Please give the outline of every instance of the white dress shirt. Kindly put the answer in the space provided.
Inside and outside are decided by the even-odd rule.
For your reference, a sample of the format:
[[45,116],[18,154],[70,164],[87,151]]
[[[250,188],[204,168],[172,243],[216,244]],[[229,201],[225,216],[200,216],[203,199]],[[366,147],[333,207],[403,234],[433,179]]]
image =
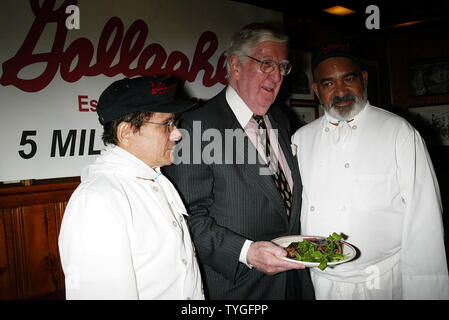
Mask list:
[[[253,117],[253,113],[250,109],[233,88],[229,85],[226,90],[226,100],[241,126],[242,127],[252,143],[256,148],[262,159],[266,162],[266,157],[265,152],[257,136],[258,125],[256,121]],[[270,121],[267,115],[263,116],[266,125],[270,140],[271,147],[270,151],[275,153],[278,163],[283,171],[292,192],[293,192],[293,182],[290,168],[289,168],[283,152],[279,145],[277,134],[273,129]],[[239,261],[245,264],[249,267],[253,267],[246,261],[247,254],[249,247],[252,242],[251,240],[246,240],[242,248]]]

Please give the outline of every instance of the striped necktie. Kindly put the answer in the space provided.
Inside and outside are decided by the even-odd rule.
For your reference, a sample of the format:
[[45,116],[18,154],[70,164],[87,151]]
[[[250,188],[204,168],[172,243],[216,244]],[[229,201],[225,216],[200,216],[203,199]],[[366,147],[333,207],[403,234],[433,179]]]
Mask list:
[[271,154],[271,146],[266,124],[262,116],[258,115],[252,115],[258,124],[258,136],[263,147],[265,151],[267,161],[267,165],[269,166],[274,182],[282,197],[284,201],[287,214],[289,216],[291,211],[292,201],[292,197],[291,190],[283,171],[280,166],[276,158],[275,153]]

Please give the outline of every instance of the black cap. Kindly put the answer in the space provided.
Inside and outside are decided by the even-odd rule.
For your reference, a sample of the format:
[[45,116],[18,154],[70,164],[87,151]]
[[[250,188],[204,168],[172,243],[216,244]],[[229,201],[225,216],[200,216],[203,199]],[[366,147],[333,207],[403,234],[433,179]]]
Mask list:
[[196,102],[188,101],[179,101],[174,99],[170,94],[167,86],[162,78],[154,76],[142,76],[144,77],[128,78],[116,81],[106,88],[100,96],[97,106],[97,112],[101,125],[124,116],[138,111],[149,112],[176,113],[185,111],[196,105]]
[[316,68],[319,63],[329,58],[336,57],[345,57],[350,59],[360,65],[358,55],[356,52],[356,48],[349,44],[341,43],[328,43],[330,44],[323,45],[316,49],[313,54],[312,61],[312,71]]

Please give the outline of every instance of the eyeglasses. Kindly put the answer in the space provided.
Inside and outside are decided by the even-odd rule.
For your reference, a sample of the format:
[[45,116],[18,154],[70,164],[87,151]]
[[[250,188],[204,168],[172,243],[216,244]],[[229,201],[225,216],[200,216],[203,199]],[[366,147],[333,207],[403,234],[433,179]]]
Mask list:
[[177,125],[178,123],[178,119],[175,120],[173,119],[165,123],[159,123],[148,121],[146,122],[152,124],[164,126],[166,127],[168,132],[172,132]]
[[248,55],[245,56],[255,61],[260,63],[260,70],[265,73],[270,73],[275,70],[275,67],[278,66],[280,74],[283,76],[285,76],[289,74],[291,70],[292,66],[290,62],[288,61],[283,61],[279,63],[277,63],[274,61],[270,59],[260,60],[255,58]]

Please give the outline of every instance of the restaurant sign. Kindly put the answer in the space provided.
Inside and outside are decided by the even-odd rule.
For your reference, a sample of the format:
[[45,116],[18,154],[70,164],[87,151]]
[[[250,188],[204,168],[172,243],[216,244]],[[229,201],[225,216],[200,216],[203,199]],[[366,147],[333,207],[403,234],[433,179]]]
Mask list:
[[4,41],[0,53],[0,62],[2,69],[0,79],[1,108],[0,120],[2,160],[0,167],[0,181],[10,181],[79,176],[83,167],[94,160],[104,146],[101,140],[102,128],[98,121],[96,107],[99,95],[113,81],[127,77],[158,74],[171,74],[180,78],[188,96],[205,100],[211,98],[226,85],[225,49],[233,32],[240,27],[252,21],[279,21],[283,18],[279,13],[245,4],[224,0],[196,1],[155,0],[126,2],[118,0],[75,1],[36,0],[24,1],[3,0],[1,6],[0,32]]

